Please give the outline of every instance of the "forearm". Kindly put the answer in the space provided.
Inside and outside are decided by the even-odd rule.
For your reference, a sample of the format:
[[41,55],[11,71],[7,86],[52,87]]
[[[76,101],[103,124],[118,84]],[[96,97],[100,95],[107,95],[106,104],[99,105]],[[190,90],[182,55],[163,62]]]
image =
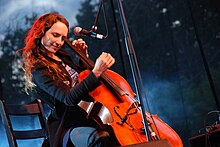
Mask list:
[[71,88],[68,86],[62,81],[52,79],[47,73],[49,72],[45,69],[38,69],[33,72],[33,79],[38,88],[39,88],[47,93],[53,97],[66,104],[67,105],[73,106],[76,105],[83,99],[84,95],[88,94],[89,92],[94,90],[100,83],[98,79],[96,77],[92,72],[83,80],[75,86],[76,87]]

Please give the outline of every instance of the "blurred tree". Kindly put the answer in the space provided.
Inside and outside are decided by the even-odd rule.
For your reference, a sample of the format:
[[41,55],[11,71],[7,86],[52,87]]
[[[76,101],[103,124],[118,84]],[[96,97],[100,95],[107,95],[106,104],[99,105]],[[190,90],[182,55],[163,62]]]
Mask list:
[[[20,66],[20,56],[18,50],[20,50],[24,45],[24,37],[27,30],[28,29],[16,28],[16,30],[11,29],[10,26],[6,29],[6,34],[4,38],[0,41],[1,45],[0,49],[2,53],[2,55],[0,59],[0,66],[1,68],[0,72],[2,85],[3,95],[3,99],[4,99],[9,103],[20,103],[24,102],[26,97],[27,97],[27,94],[23,91],[24,83],[23,71]],[[33,13],[31,17],[25,16],[24,23],[28,26],[30,26],[36,18],[37,17],[36,13]]]

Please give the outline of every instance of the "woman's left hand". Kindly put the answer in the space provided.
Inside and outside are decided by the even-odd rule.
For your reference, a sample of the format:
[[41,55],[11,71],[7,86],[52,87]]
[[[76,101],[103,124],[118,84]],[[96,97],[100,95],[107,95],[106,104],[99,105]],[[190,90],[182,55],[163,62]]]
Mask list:
[[74,46],[85,54],[87,58],[89,56],[88,53],[87,48],[88,50],[88,47],[86,43],[83,39],[79,38],[81,39],[74,40],[72,43],[73,47]]

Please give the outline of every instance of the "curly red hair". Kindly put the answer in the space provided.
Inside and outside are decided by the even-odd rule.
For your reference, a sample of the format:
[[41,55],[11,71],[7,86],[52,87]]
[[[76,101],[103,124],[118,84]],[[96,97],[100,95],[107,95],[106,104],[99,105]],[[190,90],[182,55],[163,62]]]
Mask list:
[[48,13],[41,16],[37,19],[29,30],[26,36],[25,41],[25,45],[23,49],[22,56],[22,66],[24,69],[26,78],[25,89],[27,93],[27,90],[32,88],[34,85],[32,82],[32,76],[31,72],[34,67],[40,62],[50,67],[47,68],[51,69],[52,67],[58,76],[59,76],[58,72],[61,72],[57,66],[53,63],[48,63],[51,61],[46,60],[42,55],[41,51],[40,50],[40,45],[41,39],[44,35],[52,26],[54,24],[57,22],[61,22],[64,23],[69,29],[69,24],[67,20],[61,15],[57,13]]

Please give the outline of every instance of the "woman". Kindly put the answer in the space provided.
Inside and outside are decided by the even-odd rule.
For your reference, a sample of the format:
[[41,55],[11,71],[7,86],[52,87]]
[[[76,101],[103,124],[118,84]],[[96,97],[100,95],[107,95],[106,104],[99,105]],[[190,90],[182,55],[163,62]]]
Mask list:
[[[50,106],[52,111],[48,119],[49,135],[50,145],[54,146],[77,146],[83,147],[90,146],[109,146],[109,133],[103,130],[99,130],[94,123],[92,123],[86,119],[85,111],[82,110],[77,104],[82,100],[90,100],[88,93],[100,85],[100,83],[98,79],[103,72],[114,64],[115,60],[109,53],[102,53],[95,62],[95,65],[90,74],[82,81],[79,84],[77,80],[78,75],[83,69],[84,66],[80,66],[71,60],[70,56],[62,48],[64,44],[64,37],[67,37],[69,24],[67,20],[62,15],[55,13],[48,13],[38,18],[30,29],[25,39],[25,47],[23,48],[22,59],[22,66],[25,70],[26,82],[25,87],[26,91],[32,91],[36,96],[46,102]],[[72,44],[88,56],[87,49],[88,47],[82,39],[73,40]]]

